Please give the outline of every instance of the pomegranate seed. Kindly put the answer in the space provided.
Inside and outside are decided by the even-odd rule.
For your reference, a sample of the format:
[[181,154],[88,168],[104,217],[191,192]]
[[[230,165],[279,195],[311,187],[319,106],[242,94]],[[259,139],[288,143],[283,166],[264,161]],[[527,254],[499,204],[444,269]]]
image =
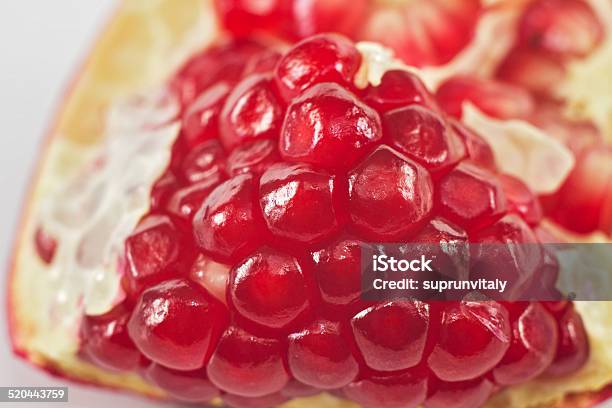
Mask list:
[[455,165],[466,156],[466,149],[462,142],[447,125],[441,116],[426,108],[416,105],[406,106],[387,112],[383,117],[383,123],[385,135],[389,139],[391,144],[401,152],[422,165],[431,172],[435,173],[447,170]]
[[576,56],[584,56],[593,50],[603,37],[603,28],[594,12],[584,0],[538,0],[530,3],[520,20],[518,29],[520,41],[534,48],[540,49],[567,57]]
[[282,110],[274,91],[272,82],[266,75],[258,74],[252,74],[241,81],[230,93],[222,109],[219,122],[220,139],[224,146],[229,150],[247,141],[270,138],[277,138],[282,118]]
[[469,237],[465,231],[456,225],[441,217],[435,217],[406,245],[405,254],[414,253],[416,257],[423,255],[428,259],[432,260],[432,268],[437,274],[455,279],[462,279],[464,280],[469,278],[469,265],[466,264],[469,257],[467,241]]
[[413,369],[402,373],[390,374],[373,374],[367,377],[354,382],[343,388],[344,392],[348,398],[365,407],[390,408],[415,408],[421,404],[425,399],[427,390],[427,376],[421,370]]
[[259,73],[261,74],[268,73],[272,74],[278,62],[282,56],[279,52],[272,50],[267,50],[256,55],[251,58],[246,65],[244,75],[249,75],[255,73]]
[[127,269],[126,280],[129,286],[129,291],[134,294],[139,293],[143,288],[170,278],[177,274],[180,269],[178,264],[182,238],[177,229],[169,217],[164,215],[149,215],[142,219],[135,230],[125,243],[125,254],[127,262]]
[[326,0],[292,0],[292,23],[295,27],[298,38],[302,38],[314,35],[318,33],[332,32],[348,35],[354,35],[359,30],[362,23],[366,16],[369,6],[368,0],[336,0],[332,1]]
[[272,328],[282,328],[288,326],[310,307],[309,290],[302,267],[294,257],[264,247],[233,267],[230,274],[229,299],[240,315],[260,325]]
[[478,0],[458,1],[433,0],[429,1],[389,2],[374,9],[361,31],[360,39],[379,42],[393,49],[398,57],[407,64],[414,66],[439,65],[448,62],[470,42],[480,14],[481,4]]
[[544,95],[549,94],[551,89],[554,89],[565,77],[565,68],[562,62],[556,57],[541,50],[533,50],[526,48],[517,48],[509,53],[508,55],[498,68],[497,77],[502,80],[511,84],[522,87],[536,93]]
[[381,146],[367,158],[356,168],[349,173],[349,205],[350,215],[354,228],[367,238],[388,241],[405,238],[408,234],[417,230],[423,225],[433,206],[433,184],[430,176],[424,168],[387,146]]
[[590,348],[586,332],[581,318],[573,307],[568,307],[558,321],[559,340],[554,359],[552,363],[546,371],[546,374],[554,376],[560,376],[569,374],[576,371],[584,365],[588,359],[590,352]]
[[[494,224],[478,231],[471,236],[472,241],[479,244],[470,246],[471,252],[471,279],[504,279],[508,281],[504,296],[505,299],[519,299],[525,289],[532,281],[537,272],[544,263],[544,255],[543,248],[538,244],[538,240],[534,233],[520,217],[514,214],[509,214]],[[490,292],[482,291],[486,294]]]
[[430,384],[429,396],[424,404],[424,408],[468,408],[481,407],[493,392],[495,386],[490,381],[484,378],[478,378],[473,380],[453,382],[436,381]]
[[361,63],[361,55],[350,40],[342,36],[334,34],[323,34],[310,37],[298,43],[285,54],[278,63],[275,72],[275,81],[282,96],[287,103],[313,85],[324,82],[334,82],[344,86],[350,84]]
[[361,249],[365,244],[357,239],[349,238],[341,238],[336,240],[328,246],[318,251],[313,252],[312,257],[315,265],[314,272],[323,301],[333,305],[346,305],[359,298],[361,291]]
[[512,326],[513,338],[510,346],[504,357],[492,373],[496,383],[503,385],[510,385],[527,381],[541,374],[550,364],[554,358],[555,350],[551,345],[557,344],[557,332],[555,320],[540,304],[532,303],[521,314],[513,319]]
[[307,165],[301,164],[281,164],[272,165],[261,177],[259,194],[259,201],[267,226],[274,236],[281,239],[286,239],[307,244],[313,244],[331,236],[339,227],[341,218],[338,213],[341,209],[334,198],[337,189],[335,177],[323,171],[319,171]]
[[202,369],[191,371],[178,371],[166,368],[158,364],[153,364],[145,371],[145,377],[157,386],[161,388],[174,398],[187,402],[207,402],[219,396],[219,390],[207,379],[206,370]]
[[213,85],[198,96],[193,103],[188,106],[182,118],[182,130],[188,146],[192,147],[196,146],[204,141],[218,137],[218,128],[219,116],[221,109],[230,90],[229,83],[221,82]]
[[[558,193],[558,206],[553,213],[553,218],[561,224],[574,231],[581,233],[589,233],[598,229],[602,223],[602,214],[612,209],[612,200],[606,198],[611,190],[612,182],[612,148],[592,148],[587,151],[578,161],[576,166]],[[588,179],[588,183],[583,182]]]
[[179,70],[172,82],[172,86],[178,93],[184,106],[188,105],[201,93],[212,85],[225,81],[232,84],[239,80],[244,71],[246,63],[250,57],[266,50],[264,46],[252,40],[240,39],[211,47],[207,50],[194,56]]
[[508,202],[508,212],[519,214],[529,225],[538,225],[542,218],[542,208],[537,198],[523,182],[513,176],[507,175],[500,175],[499,178],[503,190]]
[[240,37],[244,37],[252,34],[255,29],[267,29],[273,31],[279,29],[279,23],[285,21],[289,18],[289,9],[286,5],[287,2],[283,0],[275,0],[262,2],[255,0],[215,0],[216,10],[223,23],[223,27],[227,29],[234,35]]
[[196,212],[203,202],[208,196],[219,184],[224,179],[219,173],[215,173],[215,175],[194,184],[178,189],[170,198],[167,205],[167,211],[171,214],[186,221],[190,221],[194,216]]
[[255,197],[257,189],[256,181],[252,175],[242,174],[226,181],[213,190],[201,205],[193,220],[193,229],[196,242],[199,247],[210,255],[226,259],[236,259],[246,255],[260,244],[266,233],[264,224],[256,206]]
[[269,167],[280,160],[277,148],[277,143],[272,140],[258,140],[253,142],[243,144],[237,147],[232,151],[227,160],[227,172],[233,176],[242,173],[262,174]]
[[280,406],[289,399],[280,393],[272,394],[260,397],[246,397],[229,394],[224,394],[222,398],[224,403],[233,408],[267,408]]
[[129,336],[126,327],[129,317],[129,311],[123,304],[119,304],[105,314],[99,315],[85,315],[80,325],[81,351],[86,357],[97,365],[108,370],[123,371],[135,370],[139,367],[142,357]]
[[190,184],[212,178],[221,178],[224,172],[225,160],[225,154],[221,145],[217,140],[209,140],[193,148],[183,160],[182,167],[182,172],[184,177]]
[[484,302],[464,301],[448,304],[442,314],[438,338],[427,361],[430,368],[437,377],[445,381],[463,381],[473,379],[482,375],[494,367],[503,357],[510,344],[511,332],[508,312],[498,303],[492,301]]
[[284,347],[280,341],[275,339],[258,337],[238,327],[229,327],[221,338],[208,366],[208,372],[210,380],[223,391],[245,397],[261,397],[278,392],[290,381],[283,362]]
[[178,370],[195,370],[205,366],[216,343],[228,321],[227,311],[223,305],[198,286],[186,280],[178,279],[163,282],[144,291],[137,303],[128,324],[128,333],[140,351],[151,360],[166,367]]
[[480,136],[466,127],[458,121],[451,118],[449,122],[456,135],[458,135],[462,140],[467,151],[467,156],[469,161],[474,163],[478,166],[491,171],[496,171],[496,167],[494,155],[492,150],[488,143]]
[[482,169],[466,163],[462,163],[441,180],[438,186],[437,204],[443,216],[469,230],[479,228],[493,223],[503,215],[506,209],[505,197],[502,189],[495,176]]
[[168,169],[155,183],[151,192],[151,211],[157,211],[161,210],[168,205],[168,202],[171,196],[179,187],[179,183],[177,178],[172,171]]
[[526,90],[498,81],[473,77],[453,77],[442,84],[437,90],[436,97],[439,104],[446,112],[455,117],[462,118],[462,107],[465,102],[470,102],[489,116],[503,119],[524,118],[530,116],[535,107],[535,102],[532,97]]
[[330,83],[317,84],[309,89],[289,106],[281,132],[280,147],[281,156],[286,160],[304,162],[327,168],[337,168],[346,169],[367,153],[370,148],[381,139],[382,133],[380,119],[376,111],[359,101],[355,95],[336,84]]
[[34,245],[38,256],[44,263],[49,264],[53,261],[57,247],[57,243],[56,239],[47,233],[42,227],[38,227],[35,232],[34,239]]
[[395,300],[377,305],[361,312],[351,319],[351,323],[356,342],[368,366],[376,371],[399,371],[415,366],[421,361],[426,343],[429,324],[429,305],[418,301]]
[[308,385],[321,389],[333,389],[343,387],[355,379],[358,373],[358,364],[351,352],[349,345],[339,323],[323,320],[319,320],[299,332],[290,335],[288,349],[288,365],[290,371],[296,379]]
[[365,90],[364,99],[366,102],[382,113],[413,104],[421,105],[432,108],[436,106],[435,98],[429,92],[420,79],[413,73],[403,70],[390,70],[385,72],[381,79],[381,83],[377,87],[370,86]]

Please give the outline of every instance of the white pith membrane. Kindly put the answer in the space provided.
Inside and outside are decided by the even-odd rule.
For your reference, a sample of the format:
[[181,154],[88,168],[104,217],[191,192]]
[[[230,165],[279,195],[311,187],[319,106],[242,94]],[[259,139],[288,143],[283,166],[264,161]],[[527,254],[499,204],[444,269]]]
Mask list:
[[[37,363],[70,361],[64,368],[74,370],[74,374],[104,384],[121,385],[126,376],[109,373],[78,360],[75,355],[78,345],[77,330],[81,315],[85,312],[95,314],[107,311],[122,298],[117,264],[125,239],[133,231],[138,219],[149,210],[149,194],[152,184],[167,166],[170,158],[170,146],[178,134],[178,124],[173,122],[159,124],[175,110],[171,100],[156,92],[138,100],[138,104],[117,104],[107,117],[105,139],[99,146],[88,152],[57,137],[50,147],[43,174],[53,174],[52,164],[77,158],[80,163],[96,163],[94,158],[107,157],[94,172],[71,166],[73,174],[64,174],[65,178],[56,177],[54,186],[47,183],[36,191],[34,215],[25,227],[16,264],[21,266],[16,273],[27,274],[16,291],[18,296],[27,296],[30,326],[19,328],[21,337],[31,335],[22,346]],[[502,391],[489,402],[489,406],[510,407],[538,406],[559,401],[569,392],[595,391],[612,382],[612,302],[575,302],[585,323],[591,344],[591,359],[581,371],[567,378],[540,379]],[[504,170],[517,175],[538,191],[548,191],[559,185],[572,166],[562,145],[554,148],[563,171],[555,174],[549,171],[539,172],[542,157],[532,152],[547,154],[545,161],[553,160],[537,128],[522,122],[514,124],[495,120],[473,109],[464,118],[479,132],[478,122],[489,126],[491,133],[483,136],[491,143],[498,162]],[[473,42],[452,61],[443,67],[424,69],[421,73],[428,86],[434,88],[447,78],[457,73],[492,70],[503,54],[498,55],[500,44],[511,44],[511,39],[500,37],[516,12],[501,9],[482,17]],[[356,85],[378,84],[386,69],[406,68],[381,46],[361,42],[358,46],[365,61],[356,79]],[[34,251],[32,240],[34,229],[39,225],[58,239],[58,249],[52,266],[43,265]],[[226,271],[223,266],[204,259],[193,276],[220,298],[221,277]],[[290,401],[285,407],[351,407],[355,405],[327,395]],[[161,394],[132,375],[124,386],[154,394]],[[517,143],[514,137],[518,132],[521,148],[516,147],[512,161],[502,146]],[[588,238],[571,237],[573,242],[584,239],[602,243],[606,237],[594,235]],[[214,278],[205,276],[206,267],[215,270]],[[521,166],[535,170],[526,172],[518,170]],[[67,188],[67,180],[75,180],[71,186]],[[35,265],[30,271],[23,268],[28,265]],[[507,161],[515,167],[505,167]],[[529,125],[530,132],[522,132]]]

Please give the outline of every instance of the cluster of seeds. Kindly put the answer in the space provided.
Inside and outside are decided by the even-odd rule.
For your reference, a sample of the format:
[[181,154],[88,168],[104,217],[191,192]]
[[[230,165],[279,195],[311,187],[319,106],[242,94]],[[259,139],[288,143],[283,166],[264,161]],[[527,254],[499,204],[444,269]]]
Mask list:
[[[477,407],[496,390],[542,375],[564,375],[582,367],[588,356],[588,344],[580,317],[569,302],[429,302],[402,300],[369,303],[360,298],[360,246],[375,242],[440,242],[539,243],[541,211],[537,200],[521,181],[497,172],[490,147],[474,132],[446,114],[414,73],[389,70],[379,86],[357,89],[352,82],[362,60],[352,41],[338,35],[319,35],[301,41],[283,54],[250,39],[223,43],[194,56],[170,82],[182,102],[182,130],[173,152],[170,166],[151,191],[152,208],[125,243],[124,279],[125,300],[105,315],[83,317],[81,355],[105,369],[136,371],[177,399],[202,403],[220,395],[229,407],[272,407],[292,398],[317,394],[324,390],[367,407]],[[523,273],[529,263],[525,284],[551,268],[543,254],[524,259],[510,247],[496,255],[513,259],[516,269],[507,273]]]

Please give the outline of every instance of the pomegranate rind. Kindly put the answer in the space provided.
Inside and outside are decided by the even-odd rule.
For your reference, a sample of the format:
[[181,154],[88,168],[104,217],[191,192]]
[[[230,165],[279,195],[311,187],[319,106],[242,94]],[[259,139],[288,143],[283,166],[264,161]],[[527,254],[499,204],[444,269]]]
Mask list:
[[[82,164],[84,156],[78,146],[93,146],[103,138],[103,121],[100,112],[105,110],[109,102],[143,88],[160,84],[177,65],[199,45],[204,45],[213,39],[216,31],[209,4],[201,0],[161,0],[153,2],[141,0],[126,0],[99,41],[72,90],[45,146],[45,153],[28,198],[11,267],[8,298],[9,327],[15,353],[52,373],[81,382],[130,391],[154,397],[166,397],[165,393],[144,381],[136,374],[120,374],[107,372],[80,359],[73,347],[59,348],[53,352],[39,348],[41,343],[32,339],[45,339],[45,333],[40,333],[40,323],[31,311],[35,307],[29,286],[32,276],[46,273],[46,267],[36,258],[32,243],[38,204],[56,182],[67,174],[73,174]],[[551,380],[540,379],[502,391],[486,405],[492,407],[565,406],[588,406],[597,401],[598,392],[612,382],[612,302],[585,302],[577,304],[590,336],[592,355],[586,366],[573,376]],[[314,406],[325,408],[348,408],[356,405],[326,394],[294,400],[282,405],[287,408],[304,408]],[[147,33],[143,39],[142,31],[143,23]],[[591,239],[602,242],[602,237]],[[156,26],[166,30],[156,31]],[[121,56],[132,55],[127,60]]]

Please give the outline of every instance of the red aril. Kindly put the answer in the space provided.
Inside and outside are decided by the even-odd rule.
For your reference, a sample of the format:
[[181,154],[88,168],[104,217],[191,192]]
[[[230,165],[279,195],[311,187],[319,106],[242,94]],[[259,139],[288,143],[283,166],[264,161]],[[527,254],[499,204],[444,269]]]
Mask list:
[[557,321],[558,327],[559,339],[555,355],[552,363],[545,371],[546,375],[557,376],[567,375],[577,370],[585,364],[590,354],[590,347],[586,332],[581,318],[573,307],[569,306]]
[[364,101],[378,110],[381,114],[390,110],[399,108],[414,104],[421,105],[432,108],[436,106],[435,99],[417,75],[411,72],[403,70],[390,70],[385,72],[381,79],[381,83],[377,86],[369,86],[365,91]]
[[163,282],[144,291],[138,300],[128,324],[128,333],[140,351],[151,360],[169,368],[186,371],[199,369],[207,363],[213,349],[228,321],[227,311],[224,305],[207,293],[200,287],[184,279],[177,279]]
[[227,173],[232,176],[242,173],[250,173],[261,174],[269,167],[280,160],[276,141],[271,139],[266,139],[243,144],[234,149],[228,157],[227,162]]
[[424,404],[424,408],[470,408],[482,406],[487,400],[494,390],[494,384],[486,378],[479,378],[474,380],[460,381],[456,382],[432,381],[429,384],[428,397]]
[[433,183],[430,176],[424,168],[387,146],[382,146],[365,159],[361,164],[349,173],[349,211],[353,228],[366,239],[389,241],[406,239],[411,232],[415,232],[423,225],[433,206]]
[[80,331],[81,344],[80,351],[87,358],[96,364],[109,370],[124,371],[129,371],[138,369],[142,360],[142,356],[128,335],[127,324],[130,314],[129,308],[121,303],[108,312],[101,315],[85,315],[81,324]]
[[288,336],[288,366],[291,373],[295,378],[305,384],[321,389],[335,389],[345,386],[357,377],[359,370],[358,363],[352,354],[348,337],[339,323],[325,320],[318,320],[301,331]]
[[253,74],[243,79],[229,94],[221,111],[219,121],[219,131],[220,139],[226,149],[230,150],[244,142],[277,137],[282,122],[282,109],[276,96],[272,81],[267,75]]
[[182,129],[186,143],[191,147],[197,146],[200,143],[207,140],[218,138],[218,123],[220,111],[231,88],[227,82],[220,82],[213,85],[198,96],[188,107],[184,113],[182,119]]
[[286,385],[289,379],[283,361],[283,356],[285,352],[285,346],[278,340],[271,338],[264,338],[256,336],[238,327],[232,326],[226,330],[220,340],[208,366],[208,374],[211,381],[223,391],[245,397],[261,397],[278,392]]
[[281,134],[280,149],[282,158],[288,161],[304,162],[330,169],[347,169],[368,152],[382,137],[381,123],[378,114],[371,108],[360,101],[356,96],[339,85],[332,83],[323,83],[314,86],[292,102],[287,111]]

